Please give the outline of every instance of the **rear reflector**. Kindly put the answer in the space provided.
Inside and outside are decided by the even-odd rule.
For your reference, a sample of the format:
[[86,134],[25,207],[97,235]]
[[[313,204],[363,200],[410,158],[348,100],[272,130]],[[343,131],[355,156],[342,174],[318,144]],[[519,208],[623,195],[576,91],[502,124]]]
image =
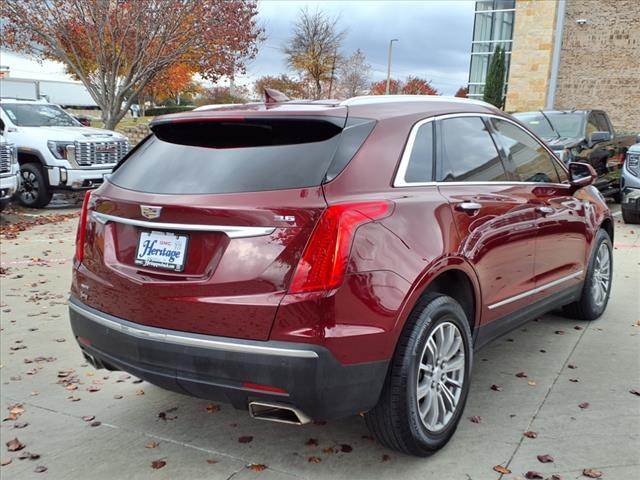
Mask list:
[[88,211],[88,207],[91,195],[91,191],[87,191],[85,194],[79,221],[76,238],[76,245],[75,258],[78,263],[82,263],[84,256],[84,247],[86,232],[86,228]]
[[390,203],[383,201],[353,203],[330,205],[323,213],[313,232],[295,272],[290,288],[288,293],[300,293],[337,288],[342,283],[346,271],[354,233],[359,226],[384,216],[390,211]]
[[243,388],[262,391],[272,393],[287,393],[287,391],[283,389],[276,387],[265,385],[246,382],[242,384]]

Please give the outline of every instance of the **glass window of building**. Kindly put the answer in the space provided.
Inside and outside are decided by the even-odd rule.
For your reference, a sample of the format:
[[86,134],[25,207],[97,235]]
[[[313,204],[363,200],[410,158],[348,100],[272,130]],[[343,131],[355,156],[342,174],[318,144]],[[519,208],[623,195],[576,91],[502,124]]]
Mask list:
[[486,77],[491,57],[497,46],[501,46],[505,51],[505,58],[507,77],[505,81],[505,95],[506,92],[511,53],[515,10],[515,0],[477,0],[475,10],[475,18],[469,79],[469,98],[482,98]]

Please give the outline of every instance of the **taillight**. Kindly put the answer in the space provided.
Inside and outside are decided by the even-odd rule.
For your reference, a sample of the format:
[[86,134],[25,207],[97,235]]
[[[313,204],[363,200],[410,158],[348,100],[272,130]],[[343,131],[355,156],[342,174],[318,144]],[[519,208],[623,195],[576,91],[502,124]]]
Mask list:
[[88,211],[89,203],[91,195],[91,191],[87,191],[85,194],[79,221],[76,238],[76,246],[75,257],[77,262],[80,263],[83,261],[84,255],[84,247],[86,230]]
[[386,215],[390,209],[390,203],[383,201],[330,205],[323,213],[313,232],[295,272],[290,288],[288,293],[299,293],[337,288],[342,283],[346,271],[353,238],[356,229],[361,225]]

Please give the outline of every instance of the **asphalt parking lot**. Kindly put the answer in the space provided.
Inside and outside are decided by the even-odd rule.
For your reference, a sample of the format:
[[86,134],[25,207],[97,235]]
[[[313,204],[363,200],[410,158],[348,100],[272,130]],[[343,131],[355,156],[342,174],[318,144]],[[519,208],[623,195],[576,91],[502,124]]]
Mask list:
[[[505,478],[541,478],[578,479],[600,471],[604,479],[640,479],[640,227],[622,224],[616,212],[613,291],[606,315],[594,322],[572,321],[557,315],[546,315],[477,352],[470,395],[463,419],[451,443],[430,459],[411,458],[385,449],[372,440],[361,417],[299,427],[250,420],[247,413],[222,405],[161,390],[120,372],[96,371],[85,363],[70,332],[66,303],[70,279],[78,200],[59,198],[45,211],[11,210],[2,214],[1,255],[1,416],[0,474],[3,479],[148,479],[284,479],[293,478],[368,479],[377,478],[482,480]],[[51,216],[52,223],[44,223],[42,215]]]

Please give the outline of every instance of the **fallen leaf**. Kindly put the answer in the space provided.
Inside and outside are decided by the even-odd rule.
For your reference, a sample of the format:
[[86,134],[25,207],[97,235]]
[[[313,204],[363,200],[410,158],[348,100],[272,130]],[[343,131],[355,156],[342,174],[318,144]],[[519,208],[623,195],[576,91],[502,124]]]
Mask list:
[[87,391],[91,392],[95,392],[100,391],[100,388],[94,385],[92,385],[87,388]]
[[213,459],[208,459],[205,461],[209,464],[214,465],[212,464],[217,464],[218,462],[217,460]]
[[532,380],[530,380],[527,382],[529,386],[536,386],[536,382]]
[[316,456],[312,456],[308,458],[308,462],[311,463],[318,464],[321,462],[321,458]]
[[577,330],[581,330],[584,328],[580,326],[574,326],[574,329]]
[[18,422],[14,423],[13,427],[17,429],[21,429],[26,427],[30,424],[27,422]]
[[314,438],[309,438],[305,443],[306,446],[318,446],[318,440]]
[[383,456],[382,454],[382,462],[386,462],[391,460],[391,458],[388,454],[384,454]]
[[473,416],[469,418],[472,423],[474,423],[478,424],[482,422],[482,418],[479,416]]
[[101,425],[101,422],[99,421],[95,421],[90,424],[91,427],[96,427]]
[[569,369],[576,369],[578,368],[577,365],[573,364],[569,364],[567,365]]
[[490,388],[491,388],[491,390],[499,392],[503,390],[503,389],[502,385],[492,384]]
[[515,374],[516,377],[521,378],[526,378],[529,376],[524,372],[519,372]]
[[162,460],[154,460],[153,462],[152,460],[151,467],[154,469],[158,469],[162,468],[166,465],[166,461]]
[[42,456],[39,454],[33,453],[26,451],[21,451],[17,458],[21,460],[25,459],[34,460],[38,459]]
[[90,422],[94,420],[95,418],[95,416],[93,415],[86,415],[81,417],[83,421],[88,422]]
[[3,459],[1,460],[0,461],[0,466],[5,466],[11,463],[13,461],[10,459]]
[[534,479],[538,480],[540,479],[544,479],[544,475],[540,472],[536,471],[527,471],[525,474],[525,478],[530,480]]
[[591,468],[587,468],[582,471],[583,476],[590,478],[598,478],[602,477],[602,472],[599,471]]
[[213,413],[219,411],[220,409],[221,408],[217,405],[212,403],[209,403],[206,407],[206,411],[209,413]]
[[640,390],[632,389],[633,390],[629,390],[629,393],[634,394],[632,395],[640,396]]
[[495,465],[493,468],[493,470],[501,474],[510,474],[511,472],[511,470],[501,465]]
[[542,455],[538,455],[537,458],[539,462],[544,463],[550,463],[554,462],[554,457],[548,454],[544,454]]
[[123,397],[123,395],[117,394],[112,397],[115,399],[122,399]]
[[525,431],[523,435],[528,438],[533,439],[537,438],[537,432],[531,431]]
[[34,472],[38,473],[42,473],[47,471],[47,467],[45,466],[36,466],[34,470]]
[[570,378],[569,381],[574,383],[578,383],[579,381],[579,379],[577,378]]
[[334,451],[333,447],[326,447],[322,449],[322,452],[325,454],[333,454],[334,452]]
[[73,402],[76,402],[81,400],[81,398],[79,397],[71,396],[67,398]]
[[340,449],[341,452],[348,453],[352,452],[353,450],[352,446],[351,446],[347,444],[341,444]]
[[20,442],[18,438],[14,438],[5,443],[9,452],[22,450],[25,446],[26,445],[21,442]]
[[585,409],[589,408],[590,405],[589,402],[583,402],[578,405],[580,409]]
[[238,442],[241,443],[248,443],[252,442],[253,438],[253,436],[242,436],[238,438]]
[[564,335],[565,332],[562,330],[557,330],[553,333],[560,335]]
[[158,447],[159,443],[155,442],[156,441],[152,441],[145,444],[145,448],[149,448],[150,449]]
[[550,478],[549,480],[563,480],[563,477],[561,475],[557,474],[553,474]]
[[136,390],[135,394],[139,396],[144,395],[145,393],[143,389],[138,389],[140,390]]
[[262,464],[251,464],[247,467],[253,471],[258,472],[264,471],[267,467],[266,465]]

